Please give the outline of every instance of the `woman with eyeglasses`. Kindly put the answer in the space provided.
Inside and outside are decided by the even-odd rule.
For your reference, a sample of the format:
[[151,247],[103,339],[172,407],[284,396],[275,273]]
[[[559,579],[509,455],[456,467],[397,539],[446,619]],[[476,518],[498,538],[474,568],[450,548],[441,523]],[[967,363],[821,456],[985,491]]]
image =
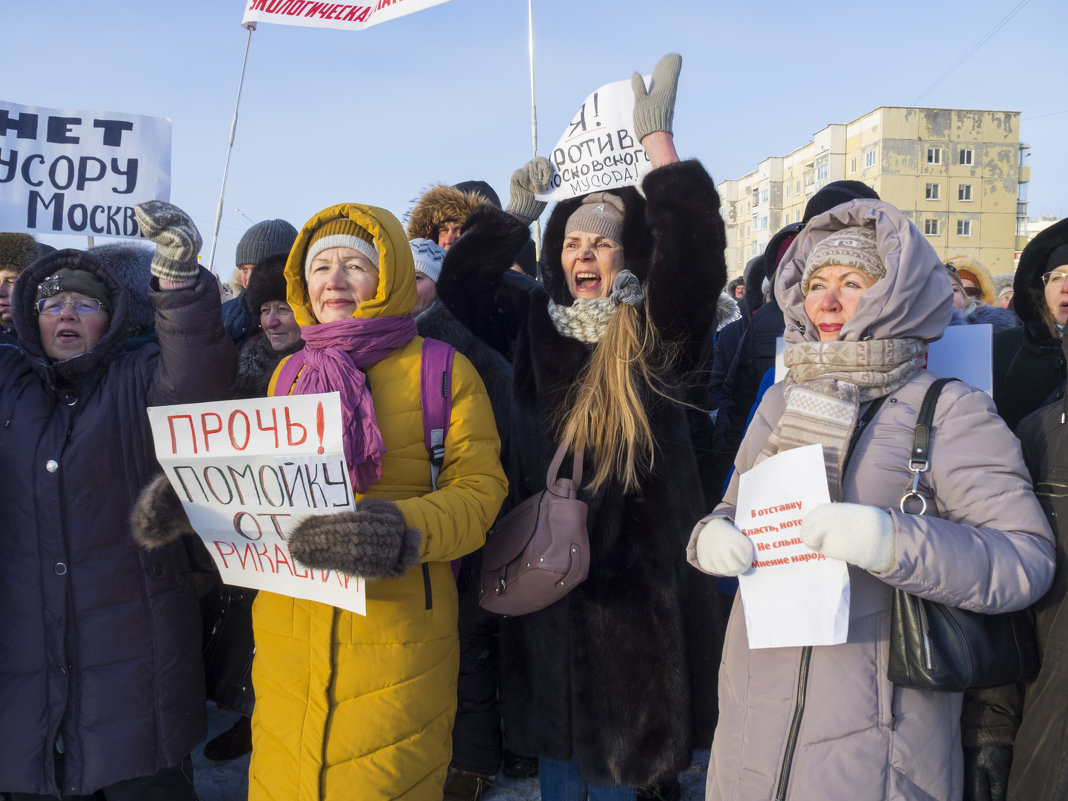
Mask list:
[[995,334],[993,345],[993,381],[994,399],[999,413],[1011,428],[1015,428],[1022,418],[1049,402],[1062,386],[1066,377],[1065,358],[1062,349],[1062,332],[1068,317],[1068,219],[1064,219],[1041,231],[1022,252],[1014,281],[1014,309],[1022,324],[1016,328]]
[[157,467],[145,406],[197,402],[223,397],[234,376],[235,351],[223,328],[215,277],[196,263],[201,238],[186,214],[166,203],[152,201],[135,208],[144,235],[160,243],[150,264],[157,342],[126,352],[131,291],[104,258],[76,250],[61,250],[37,260],[24,269],[13,287],[12,310],[20,348],[0,347],[0,485],[6,489],[0,519],[0,795],[15,801],[50,798],[145,798],[195,800],[189,754],[206,733],[199,608],[191,583],[189,560],[181,542],[147,553],[131,540],[128,514],[140,489]]

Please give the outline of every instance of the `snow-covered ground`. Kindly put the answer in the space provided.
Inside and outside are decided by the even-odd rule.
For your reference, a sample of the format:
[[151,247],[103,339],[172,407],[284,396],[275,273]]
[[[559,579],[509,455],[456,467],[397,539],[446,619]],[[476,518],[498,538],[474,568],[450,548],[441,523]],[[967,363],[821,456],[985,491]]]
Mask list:
[[[247,797],[247,775],[249,760],[248,756],[222,763],[208,761],[202,756],[202,743],[193,753],[196,789],[202,801],[244,801]],[[516,780],[507,778],[502,775],[494,786],[484,796],[484,801],[541,801],[537,779]],[[680,777],[686,801],[700,801],[704,796],[704,779],[708,756],[708,750],[695,752],[693,765]],[[236,719],[236,715],[217,709],[213,704],[209,706],[209,739],[228,729]]]

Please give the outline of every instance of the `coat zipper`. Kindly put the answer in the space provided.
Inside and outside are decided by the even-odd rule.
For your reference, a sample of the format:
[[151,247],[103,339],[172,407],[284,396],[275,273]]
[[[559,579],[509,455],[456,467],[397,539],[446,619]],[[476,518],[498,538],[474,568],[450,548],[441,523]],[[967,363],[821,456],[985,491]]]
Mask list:
[[785,801],[793,758],[799,735],[799,731],[804,712],[808,675],[812,651],[812,646],[807,646],[802,649],[801,660],[798,673],[798,685],[796,703],[781,767],[779,780],[776,791],[775,801]]
[[929,623],[925,604],[921,599],[917,605],[918,609],[921,629],[923,654],[924,665],[927,670],[933,670],[932,648]]

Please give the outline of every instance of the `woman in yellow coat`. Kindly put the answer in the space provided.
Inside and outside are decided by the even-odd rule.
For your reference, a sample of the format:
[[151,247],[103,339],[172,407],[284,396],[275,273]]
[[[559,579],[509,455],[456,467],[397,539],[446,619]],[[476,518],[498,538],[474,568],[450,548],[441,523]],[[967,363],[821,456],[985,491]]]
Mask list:
[[256,647],[253,680],[256,693],[249,785],[249,801],[313,801],[399,799],[440,801],[449,762],[458,670],[457,597],[450,561],[480,547],[507,491],[492,412],[483,384],[469,362],[457,353],[452,368],[452,412],[437,490],[432,490],[430,464],[424,443],[421,404],[421,342],[410,314],[416,302],[414,265],[402,227],[389,212],[370,206],[343,204],[321,211],[303,227],[286,265],[288,299],[305,337],[304,365],[293,386],[277,386],[282,365],[272,381],[269,394],[341,392],[346,456],[356,498],[355,510],[304,519],[289,537],[290,550],[301,563],[366,577],[366,617],[314,602],[260,591],[253,612]]

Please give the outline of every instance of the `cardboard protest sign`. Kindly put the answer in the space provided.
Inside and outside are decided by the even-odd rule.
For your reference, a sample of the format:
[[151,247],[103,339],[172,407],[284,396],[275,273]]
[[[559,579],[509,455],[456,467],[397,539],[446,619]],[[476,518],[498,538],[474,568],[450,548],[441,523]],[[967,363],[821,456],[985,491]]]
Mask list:
[[[648,156],[635,135],[633,126],[634,96],[630,79],[601,86],[587,98],[548,157],[554,169],[549,191],[536,197],[544,201],[558,201],[592,192],[609,190],[620,186],[637,185],[652,168]],[[648,88],[651,76],[643,76]]]
[[315,570],[299,566],[288,550],[287,539],[294,526],[308,514],[331,514],[354,508],[354,499],[344,454],[339,393],[328,393],[148,408],[157,458],[171,482],[195,530],[199,533],[226,583],[317,601],[365,615],[364,580],[332,570]]
[[817,505],[830,502],[822,446],[818,444],[787,450],[770,457],[739,477],[735,524],[754,544],[757,556],[750,569],[738,577],[750,648],[764,648],[838,644],[846,641],[849,620],[850,588],[847,564],[811,550],[802,543],[799,532],[802,518]]
[[36,233],[139,237],[140,233],[133,206],[148,199],[170,199],[171,125],[170,119],[111,112],[64,110],[26,106],[0,100],[0,230]]
[[353,4],[325,2],[313,2],[309,0],[248,0],[241,24],[263,22],[312,27],[319,27],[349,30],[359,30],[431,7],[449,0],[368,0],[364,3]]

